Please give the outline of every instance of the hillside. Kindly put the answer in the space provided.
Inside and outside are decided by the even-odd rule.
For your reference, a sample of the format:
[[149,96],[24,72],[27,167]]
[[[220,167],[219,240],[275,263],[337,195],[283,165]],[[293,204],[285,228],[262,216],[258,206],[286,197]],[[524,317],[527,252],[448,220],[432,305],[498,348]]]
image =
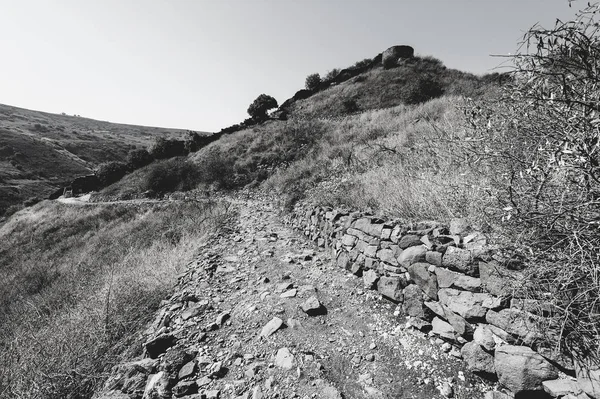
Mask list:
[[0,104],[0,215],[11,205],[20,203],[31,198],[44,198],[59,187],[79,176],[90,174],[98,164],[109,161],[123,161],[131,149],[148,147],[156,137],[180,137],[186,134],[184,130],[118,124],[73,116],[61,115],[29,110]]
[[[300,90],[272,113],[262,112],[207,139],[199,140],[193,151],[180,151],[129,170],[100,192],[77,198],[44,201],[10,216],[0,228],[0,319],[0,397],[127,399],[218,398],[307,398],[350,399],[444,398],[479,399],[589,397],[600,399],[599,359],[600,313],[599,251],[600,145],[597,120],[599,46],[573,53],[571,43],[586,44],[585,33],[568,36],[585,24],[557,22],[556,31],[531,34],[537,50],[517,57],[513,76],[494,74],[480,76],[446,68],[440,60],[417,54],[407,45],[395,48],[330,75],[313,87]],[[556,34],[549,50],[537,37]],[[568,70],[572,91],[556,77]],[[34,123],[32,128],[45,134],[50,129]],[[79,154],[82,169],[92,161]]]

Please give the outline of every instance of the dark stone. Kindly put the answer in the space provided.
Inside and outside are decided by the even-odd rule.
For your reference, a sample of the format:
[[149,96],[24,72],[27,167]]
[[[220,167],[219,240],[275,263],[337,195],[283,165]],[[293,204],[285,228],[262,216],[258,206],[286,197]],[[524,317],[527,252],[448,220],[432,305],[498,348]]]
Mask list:
[[411,46],[403,45],[396,45],[398,46],[393,46],[385,50],[382,55],[382,65],[387,69],[395,67],[399,58],[412,58],[414,55],[414,50]]
[[177,338],[170,334],[162,334],[146,342],[144,345],[147,353],[150,358],[154,359],[163,353],[169,348],[173,346],[177,342]]

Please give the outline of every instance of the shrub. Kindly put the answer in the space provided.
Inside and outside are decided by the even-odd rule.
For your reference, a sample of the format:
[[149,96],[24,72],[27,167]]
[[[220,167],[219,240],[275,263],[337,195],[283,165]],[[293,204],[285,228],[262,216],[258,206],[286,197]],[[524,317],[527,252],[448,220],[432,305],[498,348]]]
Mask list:
[[202,140],[201,136],[197,133],[193,131],[188,131],[187,137],[186,138],[184,142],[184,148],[186,153],[190,153],[198,151],[201,148]]
[[129,152],[127,158],[127,164],[131,170],[137,169],[147,165],[153,161],[153,157],[150,154],[146,149],[134,149]]
[[[513,242],[518,244],[515,251],[525,254],[529,261],[528,273],[520,294],[554,304],[561,347],[582,356],[592,356],[598,359],[598,338],[600,334],[600,277],[597,271],[600,263],[600,236],[597,229],[600,224],[600,141],[598,111],[600,99],[600,34],[598,30],[598,6],[592,5],[579,12],[575,20],[565,22],[558,20],[553,28],[545,29],[536,25],[525,34],[521,48],[523,52],[514,56],[513,81],[504,87],[502,99],[494,102],[477,103],[467,111],[472,127],[470,143],[485,143],[485,147],[473,145],[469,147],[481,168],[486,169],[499,194],[498,216]],[[551,337],[548,345],[556,344]]]
[[372,62],[372,60],[368,58],[359,61],[354,64],[354,68],[356,68],[360,69],[368,67]]
[[179,157],[162,161],[150,166],[145,178],[144,187],[146,191],[150,190],[158,194],[163,194],[178,191],[187,191],[195,188],[199,180],[200,174],[197,166],[183,158]]
[[121,179],[127,172],[128,168],[127,164],[121,162],[113,161],[103,163],[98,166],[95,173],[103,187],[114,183]]
[[356,112],[359,111],[359,107],[357,102],[355,99],[351,98],[343,100],[342,105],[342,113],[347,114],[351,114]]
[[317,73],[307,75],[305,83],[305,88],[308,90],[314,90],[318,88],[321,83],[321,78],[319,74]]
[[407,93],[405,103],[410,104],[419,104],[441,96],[445,93],[442,85],[436,78],[429,76],[423,76],[414,81],[409,81],[407,84]]
[[182,141],[160,137],[156,139],[154,143],[151,146],[149,150],[150,155],[155,159],[162,159],[185,155],[186,154],[184,142]]
[[276,99],[271,96],[264,94],[262,94],[257,97],[249,107],[247,111],[252,118],[256,120],[265,120],[267,117],[267,111],[278,106]]
[[334,68],[327,73],[323,79],[324,82],[328,82],[333,81],[340,72],[340,69],[336,68]]

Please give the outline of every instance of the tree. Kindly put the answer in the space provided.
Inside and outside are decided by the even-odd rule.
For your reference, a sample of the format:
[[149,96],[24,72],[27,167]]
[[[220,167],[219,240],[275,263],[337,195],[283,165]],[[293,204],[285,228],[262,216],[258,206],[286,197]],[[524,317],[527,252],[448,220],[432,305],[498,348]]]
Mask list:
[[116,182],[120,180],[127,172],[128,168],[127,164],[120,162],[114,161],[110,161],[101,164],[96,168],[95,174],[100,182],[102,186],[107,186]]
[[131,170],[137,169],[147,165],[153,161],[153,157],[150,154],[146,149],[134,149],[129,152],[127,158],[127,163]]
[[276,99],[269,95],[262,94],[257,97],[249,107],[247,111],[252,118],[256,120],[265,120],[267,117],[267,110],[278,107]]
[[[510,58],[514,62],[513,79],[505,88],[500,99],[492,102],[477,103],[467,111],[472,128],[469,138],[472,161],[485,169],[499,198],[498,216],[506,233],[510,234],[517,251],[525,254],[528,260],[527,276],[522,279],[519,295],[553,305],[553,324],[547,326],[546,330],[556,329],[562,349],[576,356],[591,356],[600,361],[598,342],[600,334],[600,276],[597,272],[600,261],[600,144],[600,43],[599,6],[595,3],[580,11],[574,20],[565,22],[558,20],[553,28],[547,29],[537,25],[525,33],[519,52]],[[556,345],[556,339],[551,336],[546,345]]]
[[311,91],[317,89],[321,83],[321,78],[318,72],[313,74],[311,74],[306,77],[305,86],[306,89]]
[[167,139],[159,136],[151,146],[149,150],[150,155],[155,159],[160,159],[171,158],[177,156],[181,156],[186,154],[185,147],[185,142],[173,139]]

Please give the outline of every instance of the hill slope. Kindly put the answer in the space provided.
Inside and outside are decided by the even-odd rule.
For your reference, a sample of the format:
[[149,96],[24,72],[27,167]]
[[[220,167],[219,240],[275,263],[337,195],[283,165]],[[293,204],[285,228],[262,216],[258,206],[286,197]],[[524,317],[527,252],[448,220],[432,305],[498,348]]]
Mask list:
[[65,183],[78,176],[89,174],[98,164],[109,161],[123,161],[131,149],[147,147],[156,137],[178,137],[184,134],[185,130],[119,124],[72,116],[54,114],[24,109],[0,104],[0,215],[10,205],[19,203],[32,197],[44,197]]

